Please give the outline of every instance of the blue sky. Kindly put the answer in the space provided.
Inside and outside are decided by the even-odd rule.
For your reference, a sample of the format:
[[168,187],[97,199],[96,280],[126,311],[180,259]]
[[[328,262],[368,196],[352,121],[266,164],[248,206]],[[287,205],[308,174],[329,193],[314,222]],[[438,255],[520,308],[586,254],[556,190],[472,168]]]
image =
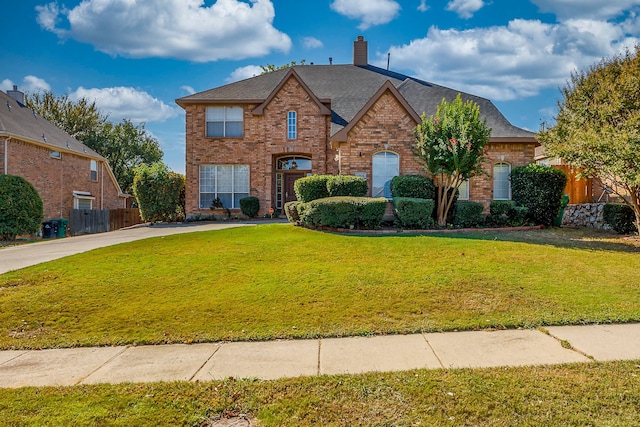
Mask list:
[[352,63],[353,41],[362,34],[369,43],[369,63],[386,68],[389,53],[391,70],[491,99],[513,124],[537,132],[542,121],[551,122],[560,91],[573,70],[582,70],[602,58],[620,53],[640,42],[640,0],[216,0],[65,0],[61,1],[3,0],[3,41],[0,45],[0,89],[5,91],[15,85],[25,92],[51,90],[57,95],[92,99],[114,122],[126,118],[146,123],[146,127],[160,142],[167,163],[174,171],[184,173],[184,114],[174,99],[261,73],[260,65],[300,62],[328,64],[330,56],[335,64]]

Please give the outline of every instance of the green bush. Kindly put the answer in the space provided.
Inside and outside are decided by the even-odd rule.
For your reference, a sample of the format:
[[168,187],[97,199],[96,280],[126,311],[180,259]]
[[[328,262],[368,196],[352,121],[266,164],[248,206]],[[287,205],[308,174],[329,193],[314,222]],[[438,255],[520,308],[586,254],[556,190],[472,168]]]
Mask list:
[[317,199],[325,198],[329,196],[327,188],[327,183],[331,176],[332,175],[313,175],[297,179],[294,184],[294,189],[298,201],[305,203],[307,203]]
[[327,191],[329,197],[342,196],[365,197],[368,190],[367,182],[364,178],[351,175],[337,175],[335,176],[330,176],[327,182]]
[[363,228],[368,229],[379,228],[382,222],[388,201],[383,198],[353,197],[344,196],[339,196],[313,200],[307,203],[297,205],[297,210],[301,221],[305,224],[315,226],[323,226],[339,228]]
[[136,169],[133,185],[133,191],[138,203],[142,220],[151,222],[162,221],[174,222],[184,218],[184,206],[185,176],[170,171],[166,165],[161,163],[151,165],[143,164]]
[[394,212],[397,218],[396,224],[404,228],[423,229],[432,228],[434,224],[433,213],[436,202],[432,199],[410,198],[404,197],[393,197]]
[[34,234],[40,230],[44,216],[42,200],[34,186],[23,178],[18,176],[8,175],[0,175],[0,240],[6,240],[13,241],[17,236],[25,234]]
[[257,215],[260,208],[260,203],[258,198],[253,196],[245,197],[239,200],[240,207],[243,214],[251,218],[255,217]]
[[490,205],[490,213],[487,219],[487,224],[499,226],[521,226],[527,224],[528,208],[521,206],[517,206],[514,201],[501,200],[499,201],[492,201]]
[[566,174],[561,170],[546,166],[531,164],[530,165],[514,168],[511,173],[512,197],[514,202],[519,206],[523,206],[528,208],[528,217],[534,224],[552,225],[560,210],[563,193],[567,180]]
[[390,189],[393,197],[419,198],[422,199],[434,199],[435,195],[435,186],[432,179],[421,175],[401,175],[393,178],[390,184]]
[[476,227],[484,223],[484,218],[483,213],[484,207],[483,203],[466,201],[457,203],[456,210],[453,222],[454,227],[459,228],[467,228]]
[[285,214],[289,222],[296,222],[300,220],[300,218],[298,210],[298,206],[302,204],[302,202],[296,201],[291,201],[284,204],[284,208]]
[[603,212],[603,219],[606,225],[607,224],[615,231],[620,234],[631,234],[637,232],[635,221],[636,219],[633,210],[625,204],[616,204],[610,203],[604,205]]

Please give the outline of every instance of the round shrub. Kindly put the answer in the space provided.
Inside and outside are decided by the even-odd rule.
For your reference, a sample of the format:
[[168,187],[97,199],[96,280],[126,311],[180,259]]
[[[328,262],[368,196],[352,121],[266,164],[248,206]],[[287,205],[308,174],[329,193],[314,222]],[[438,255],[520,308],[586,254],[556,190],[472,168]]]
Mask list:
[[633,210],[625,204],[616,204],[610,203],[603,206],[603,219],[606,224],[610,225],[613,230],[620,234],[630,234],[638,231],[635,224],[636,219]]
[[403,197],[393,197],[394,212],[397,218],[397,224],[402,227],[416,229],[425,229],[433,227],[434,221],[432,216],[435,205],[435,201],[431,199],[409,198]]
[[16,236],[36,233],[40,229],[44,217],[42,200],[37,191],[32,184],[23,178],[18,176],[8,175],[0,175],[0,240],[15,240]]
[[364,178],[351,175],[337,175],[335,176],[331,176],[327,181],[327,190],[329,197],[342,196],[362,197],[366,196],[368,189],[367,181]]
[[511,173],[512,196],[513,200],[518,206],[522,206],[528,208],[528,216],[534,223],[548,226],[552,224],[559,212],[563,193],[567,180],[566,174],[561,170],[546,166],[532,164],[514,168]]
[[259,198],[252,196],[244,197],[239,200],[241,211],[243,214],[251,218],[255,217],[258,213],[260,207]]
[[313,175],[297,179],[294,184],[294,189],[298,201],[305,203],[307,203],[317,199],[328,197],[327,183],[331,176],[329,175]]
[[395,177],[391,180],[390,189],[393,197],[402,197],[428,199],[435,199],[435,186],[432,179],[421,175],[400,175]]
[[484,223],[484,218],[483,214],[484,206],[482,203],[465,201],[466,202],[458,202],[456,206],[456,210],[453,222],[454,227],[459,228],[467,228],[476,227]]

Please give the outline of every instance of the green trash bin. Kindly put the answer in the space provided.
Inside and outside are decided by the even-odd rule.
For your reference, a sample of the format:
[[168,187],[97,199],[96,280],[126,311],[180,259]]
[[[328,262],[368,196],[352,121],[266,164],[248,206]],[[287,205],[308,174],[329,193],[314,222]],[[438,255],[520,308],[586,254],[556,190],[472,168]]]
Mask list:
[[561,201],[561,206],[558,215],[554,220],[553,225],[557,227],[560,227],[562,223],[563,218],[565,209],[568,204],[569,200],[569,195],[567,194],[563,194]]
[[66,232],[68,224],[68,219],[63,218],[59,218],[58,220],[57,218],[58,224],[58,229],[57,227],[56,237],[61,238],[66,237]]

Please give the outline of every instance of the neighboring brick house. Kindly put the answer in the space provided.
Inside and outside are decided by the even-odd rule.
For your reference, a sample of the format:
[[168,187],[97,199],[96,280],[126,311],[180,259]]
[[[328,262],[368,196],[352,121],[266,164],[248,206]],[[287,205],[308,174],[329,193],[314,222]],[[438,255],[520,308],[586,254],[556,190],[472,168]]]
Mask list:
[[[304,65],[278,70],[175,100],[186,112],[186,212],[188,216],[210,213],[211,201],[218,196],[227,208],[239,209],[239,199],[250,195],[259,197],[262,214],[270,208],[281,209],[284,203],[295,198],[292,185],[296,179],[309,174],[350,174],[367,178],[371,196],[388,195],[388,182],[395,175],[424,173],[424,169],[412,153],[414,142],[413,130],[420,121],[420,114],[433,115],[443,98],[453,101],[458,91],[369,65],[366,40],[359,36],[354,43],[354,65]],[[490,100],[463,93],[463,99],[476,102],[493,133],[488,147],[490,159],[485,165],[487,176],[476,176],[461,188],[461,198],[481,202],[487,207],[493,199],[511,199],[509,176],[511,168],[532,163],[537,142],[533,133],[511,125]]]
[[25,106],[24,94],[15,87],[12,91],[0,92],[0,174],[14,175],[23,177],[35,187],[43,201],[44,219],[69,218],[71,209],[114,209],[126,207],[126,196],[121,190],[105,158],[72,137]]

